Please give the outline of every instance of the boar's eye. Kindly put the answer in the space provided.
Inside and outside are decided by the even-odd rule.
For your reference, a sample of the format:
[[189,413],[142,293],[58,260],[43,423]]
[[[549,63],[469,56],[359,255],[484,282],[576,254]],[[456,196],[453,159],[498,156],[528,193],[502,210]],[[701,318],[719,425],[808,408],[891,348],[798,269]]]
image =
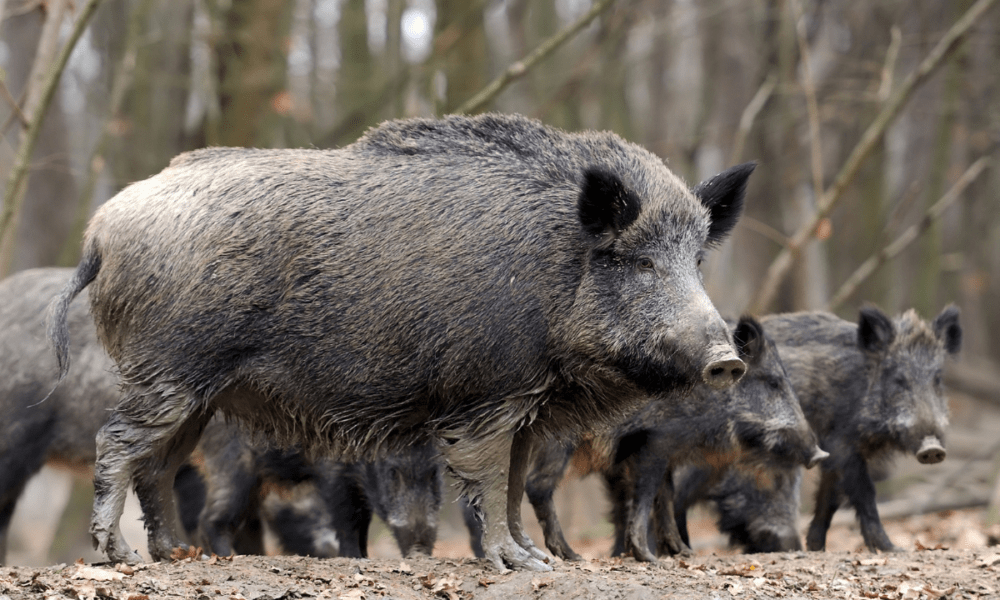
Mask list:
[[941,372],[938,372],[934,374],[933,383],[935,387],[941,387],[942,383],[942,376]]
[[655,265],[652,259],[644,256],[645,257],[640,257],[637,261],[637,265],[639,269],[644,270],[651,271],[655,269]]

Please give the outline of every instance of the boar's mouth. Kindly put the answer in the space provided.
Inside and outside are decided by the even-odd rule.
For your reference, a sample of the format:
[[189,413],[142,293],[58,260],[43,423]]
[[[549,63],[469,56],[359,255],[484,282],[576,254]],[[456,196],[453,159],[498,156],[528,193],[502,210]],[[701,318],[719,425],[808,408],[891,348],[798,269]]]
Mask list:
[[817,446],[815,439],[811,440],[804,439],[801,433],[792,428],[768,429],[764,424],[748,421],[737,421],[735,434],[739,442],[744,448],[758,452],[766,455],[766,460],[794,465],[799,464],[810,468],[830,455]]
[[616,362],[617,368],[635,385],[645,392],[652,394],[659,394],[680,391],[689,391],[699,381],[701,369],[690,361],[679,356],[683,353],[674,353],[667,358],[657,360],[650,356],[631,351],[623,351]]

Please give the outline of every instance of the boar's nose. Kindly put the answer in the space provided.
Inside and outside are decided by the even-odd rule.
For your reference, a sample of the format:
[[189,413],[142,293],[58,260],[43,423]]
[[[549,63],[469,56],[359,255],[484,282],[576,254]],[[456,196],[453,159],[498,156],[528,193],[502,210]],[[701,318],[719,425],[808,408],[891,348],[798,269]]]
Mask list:
[[729,346],[720,345],[712,348],[708,353],[709,359],[702,373],[703,380],[711,387],[717,389],[724,389],[733,385],[739,381],[746,371],[746,364],[738,358],[733,349]]
[[923,464],[933,464],[938,463],[944,460],[946,456],[946,451],[939,439],[935,436],[928,436],[924,438],[920,447],[916,454],[918,461]]
[[805,468],[812,468],[818,464],[821,461],[829,457],[829,453],[825,451],[818,447],[816,447]]

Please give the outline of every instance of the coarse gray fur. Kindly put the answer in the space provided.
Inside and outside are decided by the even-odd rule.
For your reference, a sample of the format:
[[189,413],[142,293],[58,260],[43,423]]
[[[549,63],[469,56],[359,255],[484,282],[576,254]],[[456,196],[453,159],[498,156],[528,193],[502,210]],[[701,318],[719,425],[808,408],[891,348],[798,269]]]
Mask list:
[[885,532],[877,512],[873,474],[885,471],[889,458],[901,452],[915,455],[922,463],[943,461],[948,408],[941,380],[946,356],[959,352],[962,336],[958,308],[950,304],[929,324],[911,309],[892,319],[871,305],[862,309],[857,324],[828,313],[808,312],[773,315],[761,320],[776,343],[805,414],[830,457],[823,462],[814,518],[806,538],[808,550],[824,550],[826,533],[835,512],[845,499],[855,508],[866,546],[872,551],[896,551]]
[[352,461],[434,439],[483,518],[486,555],[496,566],[547,570],[543,555],[524,535],[506,497],[523,489],[522,444],[511,435],[530,424],[532,435],[560,436],[617,424],[655,392],[690,386],[699,379],[724,388],[743,375],[724,324],[705,293],[697,266],[703,252],[726,236],[738,218],[751,165],[738,166],[696,187],[697,197],[652,154],[609,133],[564,133],[519,116],[489,115],[386,122],[346,148],[335,150],[207,149],[180,155],[162,173],[128,187],[100,208],[89,224],[76,277],[52,303],[51,336],[65,373],[65,306],[91,280],[91,303],[100,338],[120,370],[125,393],[99,438],[93,532],[96,545],[113,560],[137,561],[117,526],[129,481],[143,502],[152,556],[164,560],[178,542],[161,516],[169,511],[165,483],[195,444],[204,425],[217,410],[286,441],[302,441]]
[[118,399],[117,379],[112,370],[113,364],[96,340],[93,324],[88,314],[86,293],[73,304],[68,315],[68,328],[83,335],[77,336],[71,349],[74,366],[62,383],[45,402],[40,402],[55,383],[58,371],[45,332],[45,309],[49,299],[59,292],[73,273],[73,269],[32,269],[16,273],[0,281],[0,372],[0,464],[0,563],[4,561],[8,526],[17,501],[29,479],[48,462],[56,462],[89,471],[96,457],[94,436],[108,416],[108,411]]

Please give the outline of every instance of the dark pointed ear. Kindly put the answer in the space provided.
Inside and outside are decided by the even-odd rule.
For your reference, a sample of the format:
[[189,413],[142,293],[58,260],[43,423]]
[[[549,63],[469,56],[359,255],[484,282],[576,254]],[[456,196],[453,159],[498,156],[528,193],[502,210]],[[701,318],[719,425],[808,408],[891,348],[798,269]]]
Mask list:
[[752,317],[748,316],[742,316],[733,332],[733,338],[739,358],[748,364],[759,360],[764,354],[766,350],[766,345],[762,327],[758,321]]
[[881,353],[887,350],[895,338],[895,328],[890,318],[879,309],[873,306],[866,306],[860,310],[858,325],[858,345],[864,352]]
[[617,175],[603,168],[590,167],[583,174],[582,187],[578,203],[579,218],[585,231],[593,236],[602,236],[606,233],[616,235],[626,228],[638,218],[641,207],[641,202],[638,196],[624,185]]
[[728,235],[737,222],[742,212],[748,179],[756,166],[756,162],[748,162],[733,167],[698,184],[691,191],[711,213],[711,224],[706,244],[710,246],[720,244]]
[[950,354],[955,354],[960,351],[962,340],[962,329],[959,322],[960,312],[959,308],[952,304],[944,308],[940,314],[936,317],[933,323],[933,328],[937,338],[944,341],[945,350]]

